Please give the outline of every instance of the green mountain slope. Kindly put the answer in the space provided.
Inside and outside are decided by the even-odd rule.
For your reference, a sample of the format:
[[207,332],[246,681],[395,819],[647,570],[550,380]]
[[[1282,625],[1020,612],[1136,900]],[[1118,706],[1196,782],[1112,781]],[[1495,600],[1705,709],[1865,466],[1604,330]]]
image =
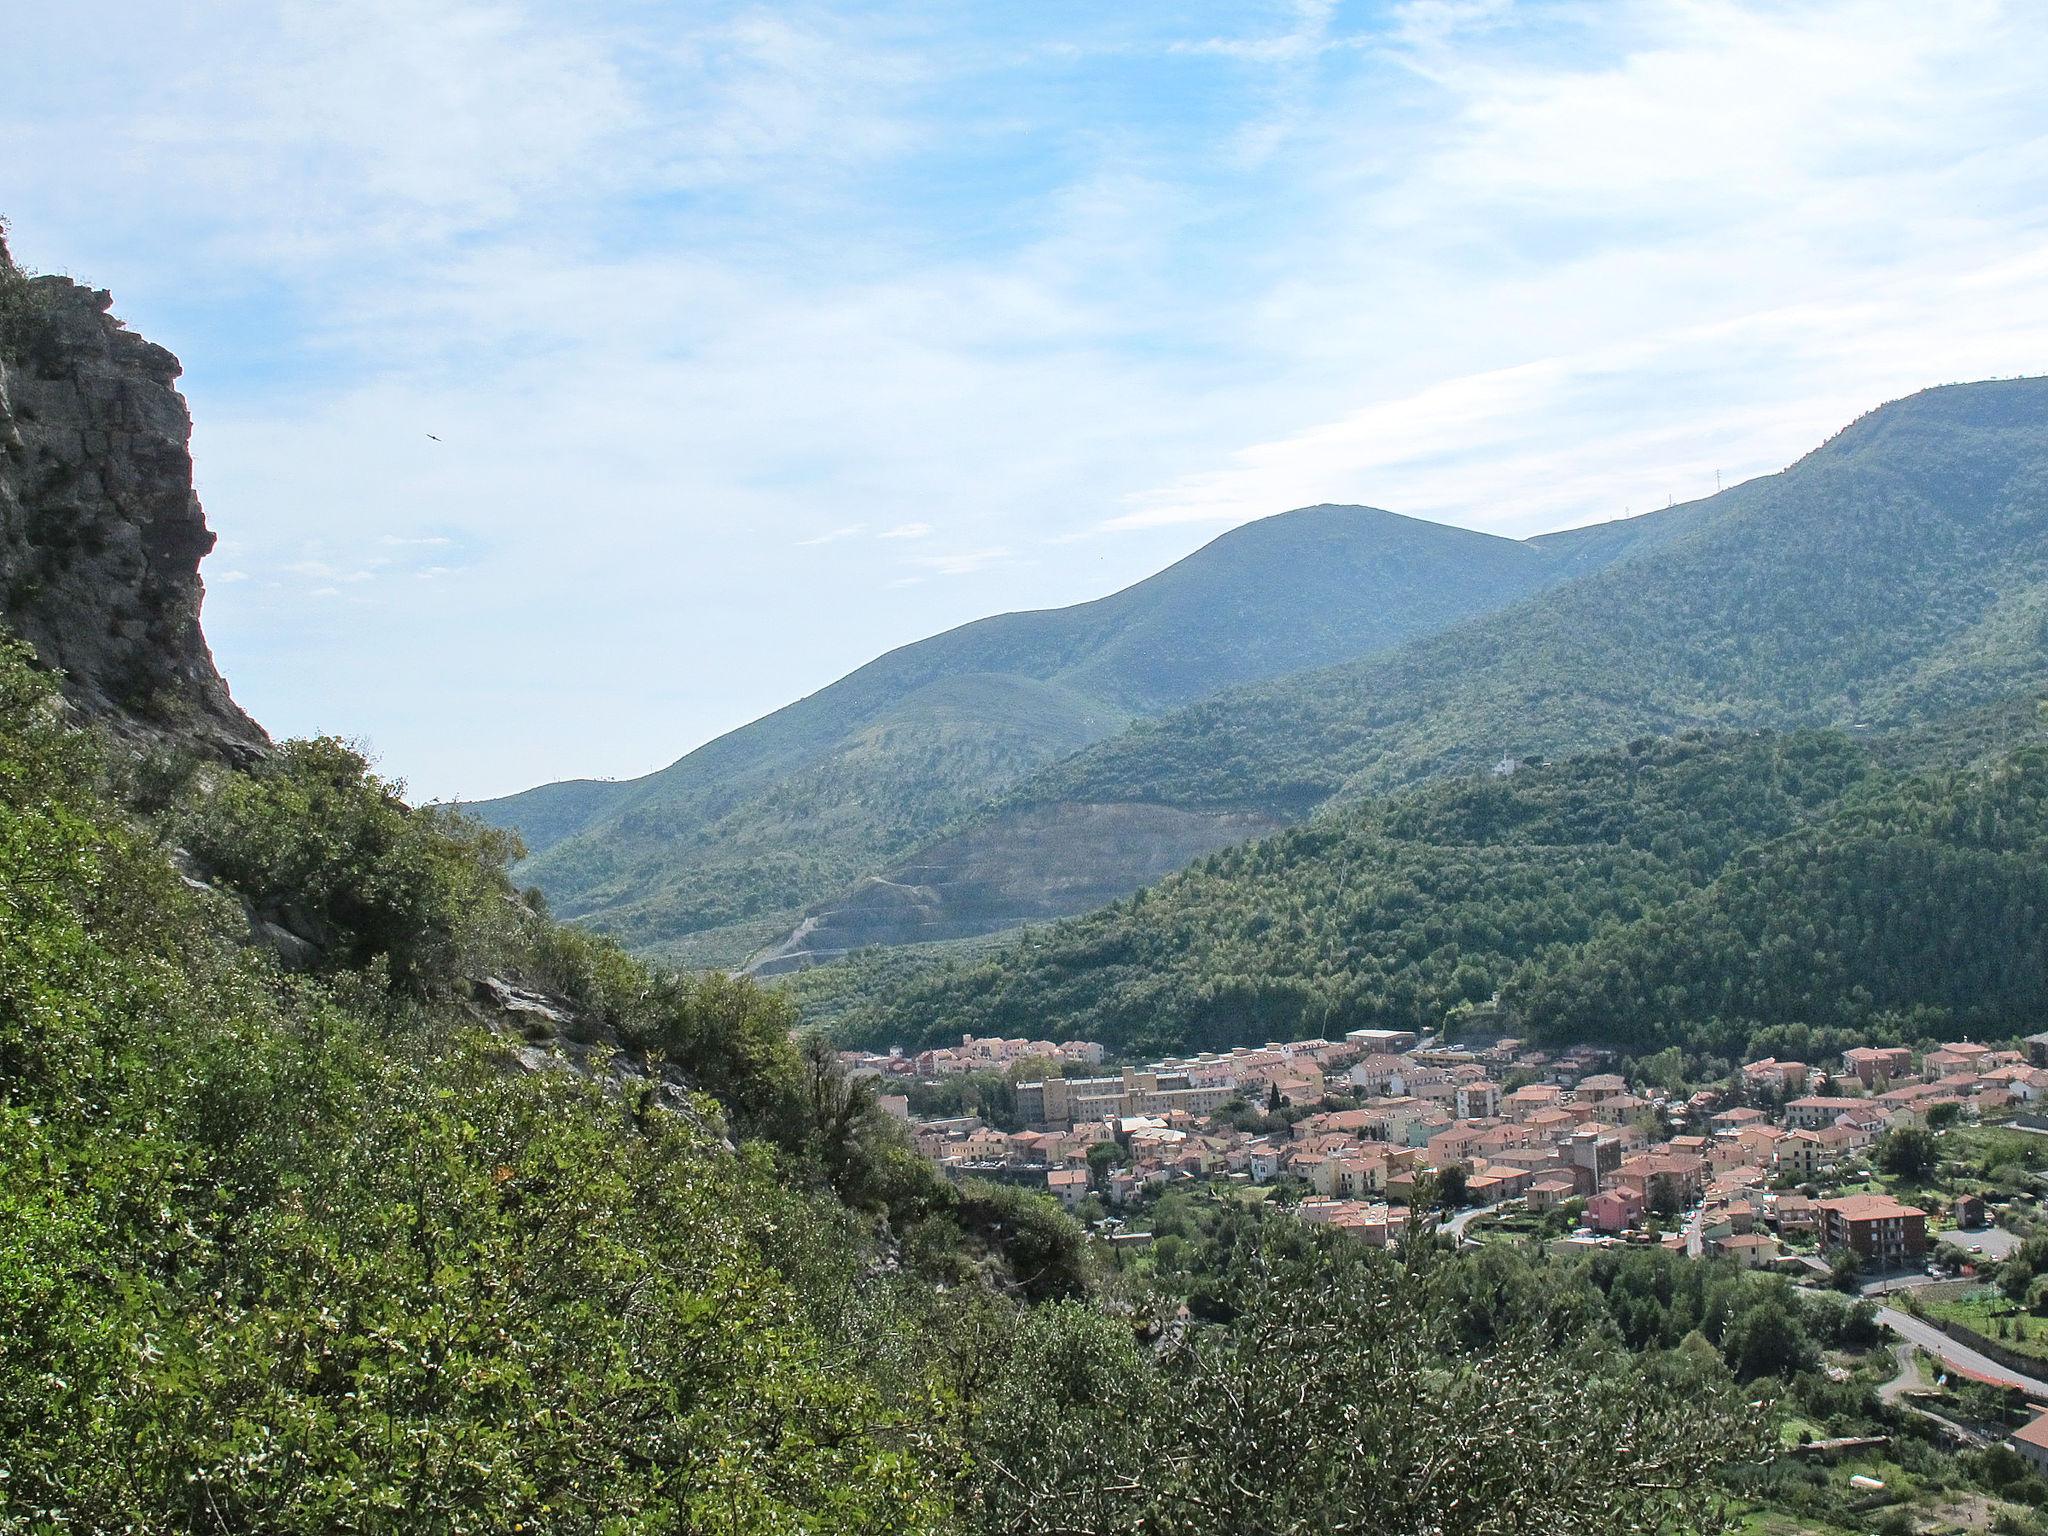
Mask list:
[[663,771],[629,784],[560,783],[470,808],[488,822],[520,831],[533,856],[521,871],[563,915],[585,919],[636,946],[734,962],[799,906],[880,868],[1007,786],[1143,717],[1237,685],[1379,651],[1521,598],[1566,574],[1568,563],[1530,545],[1363,508],[1322,506],[1273,517],[1229,533],[1164,572],[1096,603],[985,620],[888,654],[817,694],[701,748]]
[[1143,1055],[1369,1027],[1431,1029],[1500,993],[1510,1027],[1560,1039],[1598,1038],[1649,1047],[1675,1042],[1735,1055],[1760,1028],[1806,1023],[1884,1030],[1880,1015],[1923,1010],[1930,1030],[1962,1023],[2001,1034],[2025,1019],[2048,971],[2046,760],[2035,747],[2005,755],[2043,733],[2029,705],[1902,737],[1865,740],[1837,732],[1671,738],[1516,773],[1451,779],[1357,806],[1266,841],[1220,852],[1128,900],[949,964],[873,955],[803,977],[796,994],[846,1038],[874,1044],[938,1041],[965,1032],[1088,1038]]
[[[1606,565],[1518,607],[1478,618],[1378,658],[1227,694],[1144,724],[1019,786],[1016,805],[1137,799],[1190,807],[1298,807],[1520,754],[1572,752],[1674,727],[1908,721],[2029,687],[2048,661],[2048,379],[1935,388],[1874,411],[1789,469],[1674,512]],[[1595,528],[1576,535],[1590,544],[1612,536]]]
[[1533,1031],[1560,1039],[1596,1019],[1604,1038],[1637,1045],[1674,1043],[1733,1054],[1764,1029],[1776,1031],[1784,1055],[1816,1060],[1852,1040],[2003,1037],[2048,1011],[2048,753],[2034,747],[1982,770],[1905,781],[1883,795],[1854,801],[1817,828],[1744,854],[1713,885],[1659,913],[1603,935],[1561,965],[1529,967],[1506,988],[1506,1003]]
[[[1356,662],[1240,688],[1145,721],[1022,782],[998,804],[881,872],[888,884],[917,887],[914,921],[880,922],[866,886],[819,903],[770,959],[830,958],[866,944],[995,933],[1048,915],[1038,893],[1069,885],[1070,850],[1117,805],[1146,807],[1151,816],[1233,814],[1287,821],[1388,788],[1517,757],[1573,754],[1673,729],[1910,722],[2032,686],[2048,665],[2048,381],[2024,380],[1934,389],[1872,412],[1791,468],[1698,503],[1530,541],[1573,578],[1527,599]],[[1119,871],[1095,857],[1089,890],[1131,892],[1161,872],[1135,856]],[[1008,867],[992,873],[976,853],[989,845],[1014,850]],[[990,890],[1025,892],[1025,901],[991,901]]]

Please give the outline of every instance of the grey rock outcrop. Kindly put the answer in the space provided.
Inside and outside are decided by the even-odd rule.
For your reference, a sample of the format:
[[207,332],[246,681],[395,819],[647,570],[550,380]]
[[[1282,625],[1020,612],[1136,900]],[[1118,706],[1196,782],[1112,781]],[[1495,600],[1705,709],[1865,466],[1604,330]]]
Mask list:
[[566,999],[532,989],[500,976],[482,976],[473,982],[472,1012],[503,1044],[509,1069],[526,1073],[564,1071],[598,1084],[608,1095],[632,1105],[637,1113],[653,1107],[665,1109],[731,1150],[736,1150],[723,1125],[704,1115],[694,1082],[674,1063],[626,1050],[611,1029],[581,1013]]
[[189,411],[174,384],[182,369],[172,353],[130,332],[111,313],[110,295],[59,277],[25,278],[0,242],[0,618],[61,676],[65,695],[79,712],[138,742],[171,740],[232,762],[248,762],[266,751],[269,738],[233,701],[201,632],[199,562],[216,544],[193,490]]

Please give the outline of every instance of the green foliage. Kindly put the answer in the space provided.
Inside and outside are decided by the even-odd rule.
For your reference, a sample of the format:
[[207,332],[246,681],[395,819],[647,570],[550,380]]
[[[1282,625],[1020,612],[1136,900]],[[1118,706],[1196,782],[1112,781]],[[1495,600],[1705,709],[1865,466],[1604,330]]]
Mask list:
[[1559,1035],[1597,1017],[1608,1039],[1653,1045],[1674,1037],[1730,1054],[1770,1027],[1811,1025],[1823,1054],[1853,1040],[2020,1034],[2019,1024],[2048,1008],[2048,970],[2042,963],[2048,923],[2048,867],[2040,859],[2048,755],[2035,747],[1984,770],[1907,780],[1888,793],[1853,797],[1824,825],[1745,854],[1712,886],[1642,921],[1598,937],[1569,965],[1526,973],[1506,992],[1535,1031]]
[[319,948],[330,970],[358,969],[383,960],[398,983],[421,995],[445,988],[506,937],[504,866],[521,852],[516,838],[437,807],[409,808],[396,787],[372,774],[363,755],[336,739],[288,742],[248,774],[235,775],[199,801],[181,828],[188,848],[204,867]]
[[[154,845],[92,791],[99,775],[87,744],[57,724],[41,685],[10,655],[0,658],[0,1467],[0,1529],[266,1530],[598,1530],[926,1529],[946,1500],[904,1401],[844,1364],[836,1319],[860,1282],[851,1219],[832,1201],[787,1187],[764,1155],[729,1153],[688,1117],[654,1109],[626,1117],[598,1086],[565,1075],[507,1076],[496,1050],[416,1020],[356,978],[289,982],[225,940],[221,906],[187,891]],[[372,837],[359,846],[373,866],[407,843]]]
[[[1254,1252],[1229,1266],[1214,1303],[1221,1321],[1178,1331],[1152,1353],[1079,1308],[1042,1313],[1001,1358],[977,1418],[970,1509],[981,1528],[1018,1532],[1336,1532],[1558,1530],[1605,1533],[1720,1530],[1726,1511],[1710,1470],[1760,1452],[1762,1417],[1747,1412],[1726,1374],[1637,1361],[1581,1331],[1546,1337],[1521,1327],[1488,1342],[1482,1364],[1451,1326],[1444,1284],[1426,1249],[1412,1268],[1336,1240],[1299,1259]],[[1274,1234],[1299,1224],[1268,1217]]]
[[[1137,1055],[1371,1027],[1438,1028],[1459,1007],[1500,994],[1517,1026],[1557,1038],[1604,1038],[1652,1052],[1672,1042],[1725,1060],[1756,1039],[1808,1060],[1867,1035],[1919,1037],[1960,1018],[1987,1029],[2028,1017],[2045,907],[2029,905],[2035,866],[2019,849],[2038,824],[2039,756],[2027,751],[1996,767],[1907,778],[1886,763],[1900,748],[1873,749],[1836,733],[1672,739],[1495,777],[1445,781],[1364,805],[1268,841],[1222,852],[1128,901],[941,967],[859,958],[805,978],[808,1006],[838,985],[837,1032],[864,1043],[937,1041],[962,1032],[1089,1038]],[[1920,738],[1921,759],[1942,757],[1943,735]],[[1964,926],[1944,914],[1978,911],[1987,921]],[[1909,868],[1925,884],[1904,890],[1895,881]]]
[[13,263],[6,244],[8,228],[5,220],[0,218],[0,360],[19,362],[30,358],[36,350],[43,327],[44,303],[32,280],[33,275]]
[[1921,1127],[1908,1125],[1889,1132],[1878,1145],[1874,1160],[1881,1170],[1910,1179],[1921,1179],[1934,1167],[1937,1160],[1935,1142],[1929,1131]]

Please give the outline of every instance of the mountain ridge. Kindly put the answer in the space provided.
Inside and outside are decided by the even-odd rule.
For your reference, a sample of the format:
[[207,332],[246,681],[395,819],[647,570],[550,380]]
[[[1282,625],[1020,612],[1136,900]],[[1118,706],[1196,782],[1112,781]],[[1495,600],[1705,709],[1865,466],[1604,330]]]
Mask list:
[[[487,821],[521,832],[532,855],[522,869],[564,915],[596,923],[645,948],[697,932],[787,914],[905,853],[1009,784],[1148,715],[1232,685],[1374,651],[1518,598],[1559,578],[1562,561],[1529,543],[1363,507],[1319,504],[1238,527],[1135,585],[1084,604],[984,618],[887,653],[831,685],[699,748],[659,772],[620,784],[577,779],[466,807]],[[736,961],[768,935],[756,930],[720,958]]]
[[[948,837],[1002,840],[1005,826],[1030,823],[1035,835],[1016,843],[1054,884],[1064,872],[1061,815],[1087,825],[1112,805],[1295,819],[1426,778],[1487,767],[1504,757],[1567,754],[1686,727],[1852,725],[1865,713],[1898,724],[2023,690],[2043,675],[2048,638],[2048,379],[1940,386],[1869,411],[1784,470],[1642,518],[1545,535],[1554,556],[1583,562],[1573,578],[1375,656],[1240,688],[1134,725],[1021,781]],[[994,933],[1047,915],[1028,903],[1000,911],[978,897],[987,881],[962,882],[982,920],[969,926],[945,911],[942,880],[913,923],[893,934],[877,929],[850,890],[808,913],[803,951],[786,942],[767,953],[776,969],[872,943]],[[1122,895],[1157,873],[1133,863]],[[1030,870],[1012,868],[1007,883],[1027,886]]]

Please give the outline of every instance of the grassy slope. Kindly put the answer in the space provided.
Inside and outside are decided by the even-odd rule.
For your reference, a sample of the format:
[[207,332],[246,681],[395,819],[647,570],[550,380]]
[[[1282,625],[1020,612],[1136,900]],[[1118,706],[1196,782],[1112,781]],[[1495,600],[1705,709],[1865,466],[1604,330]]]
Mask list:
[[1182,704],[1224,687],[1369,653],[1517,599],[1556,578],[1560,562],[1528,545],[1361,508],[1310,508],[1238,529],[1159,575],[1094,604],[985,620],[889,654],[819,693],[710,744],[657,774],[626,784],[565,783],[472,808],[486,820],[521,830],[535,855],[522,870],[566,916],[586,918],[640,947],[658,947],[731,925],[742,954],[766,917],[786,913],[907,850],[1011,783],[1123,728],[1134,717]]

